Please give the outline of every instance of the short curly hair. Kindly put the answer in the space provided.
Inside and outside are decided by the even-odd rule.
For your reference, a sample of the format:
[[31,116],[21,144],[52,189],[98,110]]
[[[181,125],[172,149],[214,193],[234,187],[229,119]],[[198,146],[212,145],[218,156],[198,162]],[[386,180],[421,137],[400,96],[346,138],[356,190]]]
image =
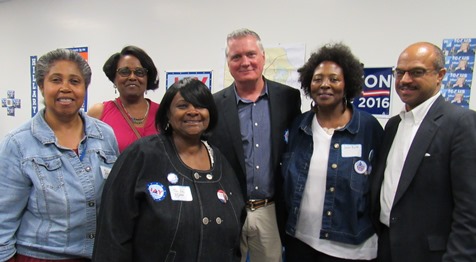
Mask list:
[[78,52],[68,49],[58,48],[60,49],[53,50],[47,53],[39,58],[36,64],[35,71],[36,82],[38,86],[43,87],[44,85],[44,81],[51,68],[56,62],[64,60],[65,61],[70,61],[76,64],[80,72],[84,79],[85,83],[85,88],[87,89],[91,81],[92,72],[90,66]]
[[298,69],[299,76],[299,80],[301,83],[301,88],[304,92],[306,96],[310,97],[311,92],[310,87],[314,72],[317,66],[326,61],[330,61],[335,63],[341,67],[343,72],[345,85],[344,87],[345,93],[345,97],[349,104],[352,99],[361,94],[363,83],[364,85],[364,76],[363,65],[352,53],[349,47],[341,43],[337,43],[333,44],[327,44],[319,48],[317,52],[312,53],[309,59],[302,67]]

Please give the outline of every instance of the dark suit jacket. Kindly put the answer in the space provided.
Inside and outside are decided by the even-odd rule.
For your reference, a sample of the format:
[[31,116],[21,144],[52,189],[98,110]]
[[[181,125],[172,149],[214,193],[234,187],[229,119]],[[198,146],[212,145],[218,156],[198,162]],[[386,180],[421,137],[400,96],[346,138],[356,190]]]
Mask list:
[[[294,88],[272,81],[265,79],[268,88],[271,131],[271,169],[274,174],[275,180],[275,199],[277,206],[277,210],[281,209],[280,204],[282,188],[281,168],[281,157],[285,148],[285,143],[284,136],[285,132],[291,124],[294,118],[301,113],[300,91]],[[240,131],[240,126],[237,108],[237,103],[234,88],[234,83],[232,85],[214,94],[214,98],[219,112],[218,124],[209,140],[211,144],[215,145],[223,153],[230,163],[238,177],[245,200],[247,195],[246,182],[246,172],[243,147]],[[282,215],[278,215],[278,221],[280,228],[284,228]]]
[[440,96],[431,107],[419,128],[412,143],[403,167],[390,217],[390,230],[384,230],[386,237],[382,236],[382,227],[379,221],[380,207],[380,191],[388,154],[399,125],[400,117],[396,116],[389,120],[385,129],[385,134],[377,164],[371,190],[372,218],[379,234],[379,255],[390,253],[393,262],[461,261],[476,261],[476,112],[455,106],[447,102]]

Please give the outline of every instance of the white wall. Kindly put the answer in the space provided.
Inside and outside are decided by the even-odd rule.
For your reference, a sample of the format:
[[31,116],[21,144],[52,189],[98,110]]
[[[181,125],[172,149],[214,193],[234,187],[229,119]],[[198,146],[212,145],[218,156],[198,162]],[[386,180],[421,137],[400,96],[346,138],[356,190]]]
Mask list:
[[[221,0],[82,0],[0,0],[0,98],[7,97],[7,90],[16,90],[16,98],[22,99],[22,108],[16,110],[16,116],[6,116],[6,108],[0,108],[0,138],[12,129],[29,119],[31,114],[29,56],[40,55],[59,47],[76,47],[87,46],[89,50],[89,61],[93,71],[93,78],[89,90],[89,105],[116,97],[112,85],[102,72],[102,65],[111,54],[130,44],[136,45],[146,50],[159,68],[162,80],[159,90],[147,94],[153,100],[160,101],[165,89],[165,70],[213,70],[215,75],[223,67],[225,39],[227,34],[237,28],[247,27],[259,33],[265,46],[290,43],[306,43],[306,57],[319,46],[330,41],[342,41],[351,47],[354,53],[364,62],[366,67],[386,67],[394,65],[400,52],[409,44],[418,41],[430,41],[440,46],[444,38],[476,38],[476,24],[475,20],[476,0],[445,1],[437,0],[337,0],[333,1],[311,0],[241,0],[237,1]],[[392,97],[391,114],[395,114],[402,104],[393,92]],[[214,91],[221,89],[223,83],[213,82]],[[472,109],[476,108],[475,93],[470,104]],[[308,108],[306,102],[303,110]]]

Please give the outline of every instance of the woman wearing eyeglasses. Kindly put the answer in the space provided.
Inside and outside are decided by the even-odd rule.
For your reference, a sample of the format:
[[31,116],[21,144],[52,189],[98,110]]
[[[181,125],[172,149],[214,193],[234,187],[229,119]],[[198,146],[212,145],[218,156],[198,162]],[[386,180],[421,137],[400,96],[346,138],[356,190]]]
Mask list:
[[160,105],[144,97],[146,90],[156,90],[159,84],[158,73],[153,61],[145,51],[135,46],[126,46],[118,53],[113,54],[106,62],[103,67],[104,72],[119,93],[119,97],[114,100],[104,102],[93,105],[88,111],[88,115],[97,118],[110,125],[113,129],[121,152],[128,146],[136,140],[141,137],[158,133],[154,123],[155,115]]

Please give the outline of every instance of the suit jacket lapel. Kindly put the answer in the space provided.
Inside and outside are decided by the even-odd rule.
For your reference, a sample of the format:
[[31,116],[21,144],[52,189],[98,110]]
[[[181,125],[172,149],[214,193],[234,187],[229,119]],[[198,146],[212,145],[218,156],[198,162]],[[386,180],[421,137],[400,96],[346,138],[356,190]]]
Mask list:
[[441,95],[434,103],[423,120],[415,136],[411,145],[405,161],[393,204],[394,206],[399,201],[407,189],[416,174],[420,164],[425,156],[430,145],[439,126],[438,122],[436,121],[442,114],[442,104],[444,101]]
[[277,118],[282,115],[281,110],[286,107],[281,106],[286,103],[286,97],[281,94],[281,89],[276,87],[274,83],[270,81],[267,81],[269,98],[270,123],[271,133],[271,150],[272,166],[275,166],[278,160],[277,150],[280,145],[280,139],[284,139],[284,134],[278,134],[277,130],[279,130],[279,124],[281,120]]
[[240,165],[244,174],[245,172],[244,154],[241,137],[239,118],[238,115],[237,104],[234,89],[234,84],[233,84],[227,88],[223,95],[222,103],[219,108],[225,112],[221,115],[228,116],[224,120],[231,138],[232,138],[232,145],[235,153],[240,161]]

